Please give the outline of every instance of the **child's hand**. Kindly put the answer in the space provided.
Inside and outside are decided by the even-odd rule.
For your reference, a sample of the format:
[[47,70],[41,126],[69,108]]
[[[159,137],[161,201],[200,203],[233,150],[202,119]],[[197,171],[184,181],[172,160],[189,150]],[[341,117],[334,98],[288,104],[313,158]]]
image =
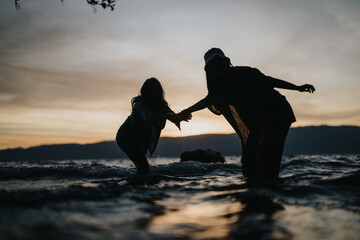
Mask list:
[[181,132],[180,122],[181,121],[175,123],[175,124]]
[[179,129],[180,130],[181,130],[180,126],[180,122],[182,121],[180,117],[179,118],[178,114],[170,113],[166,115],[166,118],[175,124]]
[[174,123],[178,122],[182,121],[181,120],[177,114],[173,113],[168,113],[167,115],[166,113],[166,118],[172,122]]

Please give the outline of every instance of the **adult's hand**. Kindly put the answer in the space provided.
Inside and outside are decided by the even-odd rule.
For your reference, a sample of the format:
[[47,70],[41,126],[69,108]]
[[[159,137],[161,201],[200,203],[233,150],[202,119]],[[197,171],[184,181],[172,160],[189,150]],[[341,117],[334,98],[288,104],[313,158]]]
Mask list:
[[311,93],[315,92],[315,89],[313,85],[309,84],[306,84],[299,86],[298,89],[300,92],[307,92]]
[[187,121],[187,123],[190,119],[191,121],[192,116],[191,112],[186,109],[177,114],[182,121]]

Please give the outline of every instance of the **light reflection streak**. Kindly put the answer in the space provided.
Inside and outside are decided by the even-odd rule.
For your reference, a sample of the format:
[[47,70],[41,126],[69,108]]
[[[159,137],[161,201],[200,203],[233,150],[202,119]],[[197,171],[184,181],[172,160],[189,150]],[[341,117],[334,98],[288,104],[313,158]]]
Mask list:
[[[189,237],[198,239],[217,238],[223,238],[227,236],[232,229],[232,225],[238,220],[238,215],[237,213],[242,211],[244,207],[240,202],[223,201],[207,201],[191,200],[191,203],[184,204],[179,204],[179,202],[174,202],[172,203],[166,202],[168,211],[163,215],[154,218],[151,222],[148,228],[149,232],[157,234],[172,234],[178,237],[191,236]],[[182,206],[180,209],[176,210],[178,206]],[[215,194],[218,195],[223,194],[225,191],[224,192]],[[237,190],[241,192],[245,190]],[[227,190],[226,193],[230,193]]]

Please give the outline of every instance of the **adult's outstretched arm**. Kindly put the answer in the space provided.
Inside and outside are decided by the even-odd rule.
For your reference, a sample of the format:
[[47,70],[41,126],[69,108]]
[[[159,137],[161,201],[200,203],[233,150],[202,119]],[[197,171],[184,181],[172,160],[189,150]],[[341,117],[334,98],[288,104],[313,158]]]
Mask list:
[[306,92],[313,93],[315,90],[314,86],[310,84],[306,84],[298,86],[296,85],[283,80],[278,79],[271,77],[266,77],[272,81],[275,88],[279,88],[291,90],[296,90],[302,92]]
[[201,110],[207,107],[209,107],[208,106],[210,102],[209,95],[207,95],[207,96],[196,103],[190,107],[186,109],[185,109],[179,113],[180,117],[186,119],[191,119],[191,113],[197,111]]

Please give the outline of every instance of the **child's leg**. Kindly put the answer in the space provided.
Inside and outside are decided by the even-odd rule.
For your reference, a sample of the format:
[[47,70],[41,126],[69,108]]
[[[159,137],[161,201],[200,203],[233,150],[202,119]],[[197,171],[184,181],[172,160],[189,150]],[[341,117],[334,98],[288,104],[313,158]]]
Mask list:
[[119,131],[118,135],[117,133],[116,141],[118,145],[127,155],[133,162],[135,165],[137,169],[137,173],[140,175],[147,175],[149,172],[149,165],[146,156],[146,150],[138,143],[133,139],[132,138],[125,135],[122,135],[120,131]]
[[137,168],[137,173],[140,175],[148,175],[149,171],[149,166],[145,153],[142,153],[142,152],[136,144],[135,144],[131,146],[127,146],[126,148],[121,148],[128,156],[133,162]]

